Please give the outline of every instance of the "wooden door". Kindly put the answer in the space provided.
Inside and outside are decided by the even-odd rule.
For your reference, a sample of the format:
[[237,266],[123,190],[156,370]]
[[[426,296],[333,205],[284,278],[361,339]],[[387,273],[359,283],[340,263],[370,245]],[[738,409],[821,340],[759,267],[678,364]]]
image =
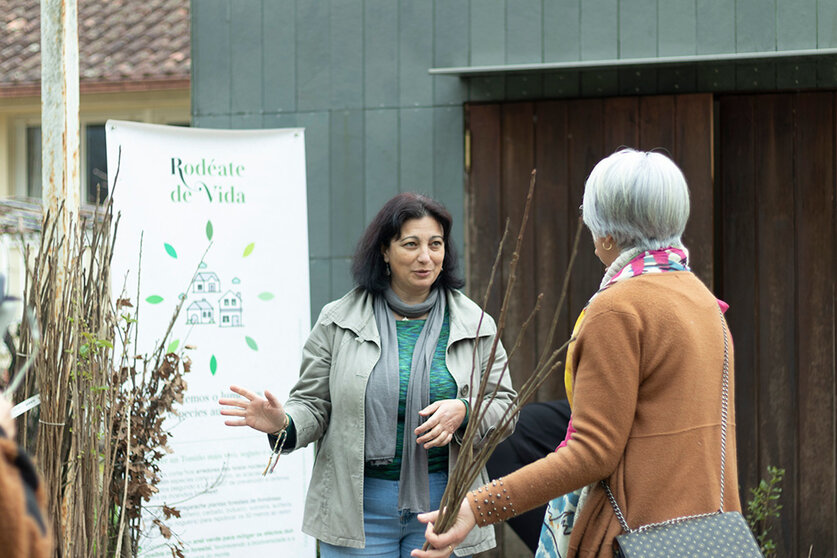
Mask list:
[[832,92],[725,96],[719,98],[719,184],[722,216],[719,243],[721,253],[720,296],[731,304],[728,317],[735,344],[738,459],[742,501],[746,502],[769,464],[785,468],[781,518],[770,535],[777,544],[777,556],[830,557],[837,555],[837,458],[835,355],[835,269],[837,242],[835,219],[836,95]]
[[[837,374],[835,370],[837,262],[837,92],[820,92],[725,96],[693,95],[468,105],[466,128],[471,145],[466,188],[468,218],[466,266],[470,294],[481,300],[506,216],[515,232],[519,223],[530,169],[538,168],[538,187],[504,340],[509,346],[539,293],[545,293],[545,309],[512,361],[512,376],[517,383],[527,376],[539,353],[567,261],[585,178],[594,164],[620,146],[666,149],[683,170],[691,190],[692,210],[684,241],[690,250],[692,267],[706,284],[731,305],[728,316],[735,344],[738,461],[742,505],[746,504],[769,464],[785,468],[781,518],[771,532],[780,556],[829,557],[837,555]],[[569,292],[569,308],[560,319],[559,342],[569,337],[571,321],[597,287],[603,270],[593,253],[590,235],[585,231]],[[564,398],[562,375],[557,373],[541,390],[539,400]],[[501,536],[500,548],[484,556],[526,556],[519,546]],[[499,289],[489,298],[488,311],[495,316],[500,303]],[[498,277],[501,285],[506,283],[505,266]]]

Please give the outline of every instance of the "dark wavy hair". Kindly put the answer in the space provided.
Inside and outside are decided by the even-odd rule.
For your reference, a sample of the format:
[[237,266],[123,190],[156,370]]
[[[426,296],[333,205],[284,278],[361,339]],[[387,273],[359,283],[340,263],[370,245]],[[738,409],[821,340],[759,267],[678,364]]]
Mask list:
[[381,209],[367,227],[356,248],[352,263],[352,274],[356,284],[370,292],[377,294],[382,293],[390,283],[381,249],[388,246],[393,239],[399,237],[403,224],[410,219],[417,219],[428,216],[433,218],[442,226],[444,238],[445,252],[442,269],[433,286],[448,288],[461,288],[465,282],[458,274],[458,259],[451,239],[452,217],[442,204],[428,197],[414,193],[401,193],[389,200]]

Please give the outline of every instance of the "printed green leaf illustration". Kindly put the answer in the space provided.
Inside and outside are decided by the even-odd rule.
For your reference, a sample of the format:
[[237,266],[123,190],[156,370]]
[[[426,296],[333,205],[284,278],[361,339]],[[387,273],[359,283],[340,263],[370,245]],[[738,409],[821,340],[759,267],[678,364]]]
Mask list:
[[247,344],[252,350],[257,351],[258,351],[258,346],[255,340],[248,336],[245,336],[245,340]]
[[206,226],[206,233],[207,239],[211,241],[213,236],[213,228],[212,224],[210,220],[208,220]]
[[152,295],[148,297],[147,296],[146,301],[151,304],[158,304],[164,300],[162,296],[156,295]]
[[258,293],[258,298],[265,301],[271,300],[276,296],[272,293],[268,292],[263,292],[259,294]]
[[210,360],[210,370],[213,376],[216,374],[217,368],[217,361],[215,355],[212,355],[211,359]]
[[168,346],[166,350],[166,353],[174,353],[177,349],[179,345],[179,339],[174,339],[176,340],[171,341]]
[[244,250],[243,254],[243,258],[248,256],[253,252],[254,248],[254,243],[249,243]]
[[164,245],[165,249],[169,256],[173,258],[177,259],[177,255],[176,251],[170,244],[166,243],[164,243]]

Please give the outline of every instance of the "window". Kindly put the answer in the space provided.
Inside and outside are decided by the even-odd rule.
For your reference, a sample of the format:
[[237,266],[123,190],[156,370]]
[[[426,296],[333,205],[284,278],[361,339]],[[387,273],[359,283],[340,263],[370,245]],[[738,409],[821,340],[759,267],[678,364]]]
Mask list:
[[[106,198],[108,186],[107,177],[107,153],[106,148],[105,125],[101,123],[84,125],[81,131],[81,150],[84,154],[85,170],[83,184],[84,199],[90,203],[99,203]],[[27,126],[26,133],[27,180],[26,192],[29,197],[41,197],[43,192],[41,167],[42,163],[42,133],[40,125]]]
[[225,323],[229,323],[229,316],[225,316],[222,318],[222,322]]
[[[80,130],[80,147],[81,203],[101,203],[108,194],[106,134],[106,119],[111,118],[134,121],[142,121],[189,127],[189,123],[184,121],[183,109],[174,109],[165,108],[109,112],[100,111],[95,114],[81,115]],[[13,180],[11,191],[14,195],[40,198],[43,191],[42,162],[42,132],[38,116],[32,114],[19,116],[13,123],[15,130]],[[216,285],[211,291],[217,291]]]
[[40,198],[42,194],[42,178],[41,171],[42,167],[41,160],[41,126],[29,126],[26,130],[27,175],[28,180],[27,189],[27,195],[30,197],[36,197]]
[[105,130],[105,124],[86,125],[84,132],[86,142],[86,190],[88,203],[101,203],[106,197],[108,192],[107,165],[107,156]]

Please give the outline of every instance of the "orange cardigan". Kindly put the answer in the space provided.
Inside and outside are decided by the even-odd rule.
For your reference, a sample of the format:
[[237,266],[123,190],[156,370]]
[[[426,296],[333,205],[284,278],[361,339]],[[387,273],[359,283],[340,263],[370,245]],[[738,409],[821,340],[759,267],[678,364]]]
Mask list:
[[[502,485],[486,485],[481,492],[472,492],[468,499],[479,525],[493,523],[532,509],[568,492],[595,483],[586,503],[576,518],[570,542],[569,556],[613,557],[613,538],[623,532],[598,480],[607,478],[631,528],[680,516],[716,511],[720,502],[720,450],[721,390],[724,346],[717,300],[690,271],[642,275],[613,285],[594,299],[579,330],[572,358],[574,377],[573,426],[576,431],[566,446],[502,479]],[[730,401],[724,495],[726,511],[741,510],[738,489],[734,422],[733,357],[730,343]]]
[[28,457],[24,454],[14,442],[4,437],[0,437],[0,554],[5,558],[39,558],[51,556],[52,544],[48,529],[45,508],[45,494],[43,485]]

